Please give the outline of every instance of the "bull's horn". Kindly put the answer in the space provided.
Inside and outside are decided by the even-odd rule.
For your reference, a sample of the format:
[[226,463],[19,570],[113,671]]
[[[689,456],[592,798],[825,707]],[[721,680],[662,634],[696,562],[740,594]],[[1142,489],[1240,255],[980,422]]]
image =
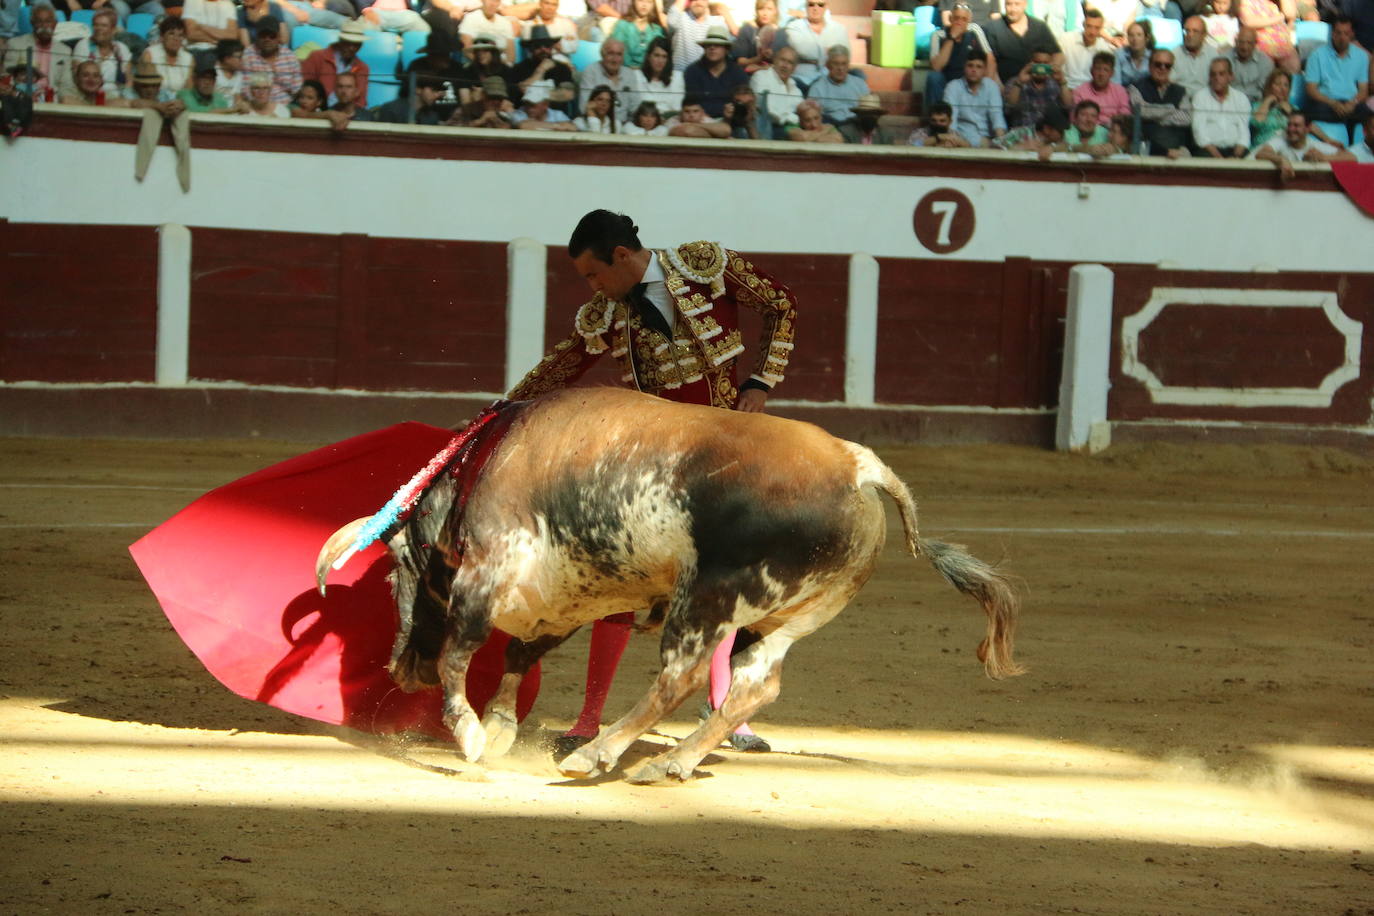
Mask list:
[[351,554],[350,549],[363,526],[369,522],[371,517],[367,516],[352,521],[340,528],[329,537],[323,546],[317,558],[315,569],[318,586],[321,596],[326,593],[326,577],[331,567],[338,568]]

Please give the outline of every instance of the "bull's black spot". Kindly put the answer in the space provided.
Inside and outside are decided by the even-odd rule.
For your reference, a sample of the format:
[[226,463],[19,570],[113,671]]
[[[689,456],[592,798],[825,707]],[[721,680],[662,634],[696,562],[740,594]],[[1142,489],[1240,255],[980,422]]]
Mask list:
[[635,554],[634,538],[627,517],[636,495],[636,484],[629,475],[618,470],[607,470],[601,473],[568,473],[531,492],[531,509],[545,518],[551,541],[576,561],[589,567],[602,577],[624,582],[631,574],[626,564]]

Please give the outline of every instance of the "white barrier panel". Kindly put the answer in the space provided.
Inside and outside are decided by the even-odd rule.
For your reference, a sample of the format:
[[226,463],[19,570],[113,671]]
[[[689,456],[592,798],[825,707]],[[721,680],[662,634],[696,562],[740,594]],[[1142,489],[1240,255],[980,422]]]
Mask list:
[[1056,449],[1099,451],[1110,443],[1110,428],[1107,422],[1112,306],[1114,279],[1112,272],[1102,265],[1091,264],[1072,267],[1069,278],[1067,321],[1056,433]]
[[844,399],[848,406],[873,406],[875,402],[876,353],[877,347],[879,268],[877,260],[869,254],[852,254],[849,265],[848,304],[846,316],[846,333]]
[[163,224],[158,229],[159,249],[157,296],[157,323],[155,377],[156,383],[163,386],[186,385],[188,378],[192,235],[185,225]]
[[544,356],[547,253],[546,246],[530,238],[517,238],[508,244],[508,314],[505,373],[505,392],[513,389]]

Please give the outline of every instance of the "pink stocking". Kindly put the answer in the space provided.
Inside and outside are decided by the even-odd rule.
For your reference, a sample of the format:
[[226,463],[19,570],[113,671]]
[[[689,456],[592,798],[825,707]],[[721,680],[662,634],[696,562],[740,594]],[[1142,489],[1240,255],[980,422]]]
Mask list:
[[602,714],[618,664],[629,640],[634,619],[634,614],[617,614],[593,623],[588,660],[584,705],[576,723],[566,734],[594,738],[599,732]]
[[[731,630],[721,641],[715,650],[711,661],[709,698],[712,709],[718,709],[724,701],[730,687],[732,678],[731,667],[731,652],[735,639],[736,631]],[[746,735],[754,734],[746,722],[735,730],[735,734]]]

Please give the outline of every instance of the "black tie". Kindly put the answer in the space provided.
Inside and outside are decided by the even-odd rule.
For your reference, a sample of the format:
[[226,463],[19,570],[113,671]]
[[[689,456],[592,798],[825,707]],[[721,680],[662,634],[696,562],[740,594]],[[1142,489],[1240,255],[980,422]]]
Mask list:
[[667,339],[671,340],[672,332],[660,310],[646,296],[647,283],[641,282],[634,285],[626,297],[627,304],[634,306],[638,311],[642,322],[660,333]]

